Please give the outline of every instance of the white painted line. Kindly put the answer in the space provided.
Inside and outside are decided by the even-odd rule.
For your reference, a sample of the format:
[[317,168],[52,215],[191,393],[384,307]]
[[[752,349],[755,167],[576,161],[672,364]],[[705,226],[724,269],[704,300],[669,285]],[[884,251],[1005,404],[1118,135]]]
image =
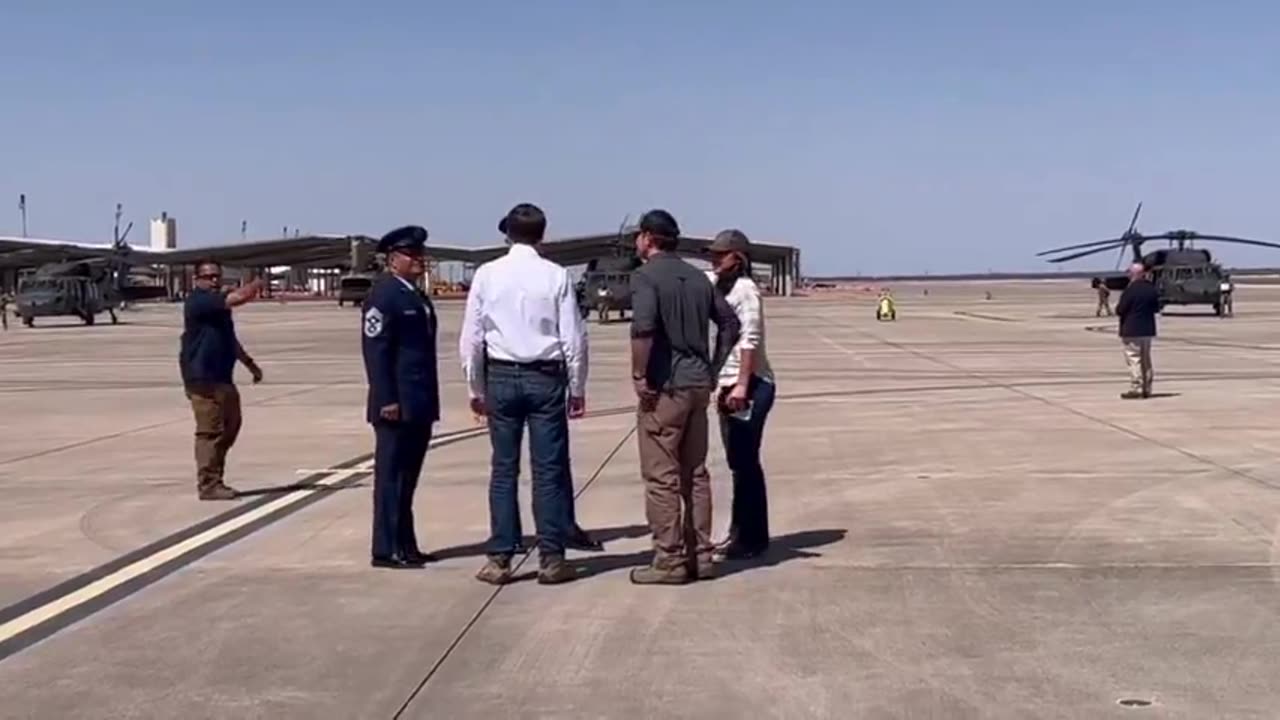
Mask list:
[[302,468],[295,470],[296,474],[305,476],[323,474],[327,475],[336,474],[350,475],[360,472],[366,472],[372,469],[373,465],[370,463],[363,463],[359,465],[347,468],[334,468],[312,469]]
[[869,362],[863,355],[852,350],[838,343],[825,335],[813,330],[809,330],[812,335],[837,351],[847,355],[859,365],[864,368],[870,368]]
[[[0,626],[0,642],[4,642],[25,631],[72,609],[122,584],[276,511],[287,507],[310,495],[310,489],[294,491],[254,510],[239,516],[179,543],[135,562],[80,589],[33,610]],[[330,486],[345,478],[348,472],[316,481],[316,486]]]
[[[315,488],[332,486],[352,475],[372,471],[373,460],[349,468],[325,470],[328,475],[305,488],[295,490],[251,511],[230,519],[201,533],[132,563],[75,591],[51,601],[0,626],[0,643],[73,609],[131,580],[233,532],[238,529],[311,496]],[[462,434],[445,436],[432,440],[429,447],[445,442],[479,436],[481,431],[467,431]]]

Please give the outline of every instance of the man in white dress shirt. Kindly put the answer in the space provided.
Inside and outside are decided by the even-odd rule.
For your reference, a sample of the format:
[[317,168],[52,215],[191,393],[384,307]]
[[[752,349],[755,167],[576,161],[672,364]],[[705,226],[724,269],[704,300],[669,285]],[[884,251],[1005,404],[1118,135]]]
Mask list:
[[521,547],[517,483],[523,434],[526,423],[529,429],[534,514],[540,558],[539,583],[552,584],[575,580],[576,572],[564,562],[564,551],[572,530],[572,492],[568,464],[568,418],[582,417],[585,411],[586,346],[573,284],[565,268],[540,256],[536,248],[545,234],[546,218],[542,210],[530,203],[515,206],[498,225],[511,247],[506,255],[478,267],[468,295],[459,346],[473,413],[487,418],[492,450],[489,496],[491,533],[487,548],[488,560],[476,578],[497,585],[511,580],[511,558]]

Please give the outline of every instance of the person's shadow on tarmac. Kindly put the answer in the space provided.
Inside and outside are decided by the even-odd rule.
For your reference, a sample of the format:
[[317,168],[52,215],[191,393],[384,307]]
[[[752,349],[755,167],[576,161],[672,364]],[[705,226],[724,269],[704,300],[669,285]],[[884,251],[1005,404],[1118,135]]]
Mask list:
[[[821,557],[820,553],[811,552],[807,550],[833,544],[842,541],[848,533],[846,529],[819,529],[774,536],[767,551],[756,558],[740,560],[727,560],[717,564],[717,577],[722,578],[751,569],[775,566],[795,559]],[[580,577],[588,577],[633,567],[644,566],[652,560],[652,549],[627,554],[605,555],[573,560],[573,564],[578,570]],[[640,526],[644,536],[649,532],[648,526]]]
[[[586,528],[592,539],[605,543],[626,538],[635,538],[647,536],[650,532],[648,525],[636,525],[606,528]],[[486,543],[482,542],[450,547],[430,551],[441,560],[484,556],[486,552]],[[527,535],[522,538],[523,547],[527,549],[536,547],[537,543],[536,537]]]

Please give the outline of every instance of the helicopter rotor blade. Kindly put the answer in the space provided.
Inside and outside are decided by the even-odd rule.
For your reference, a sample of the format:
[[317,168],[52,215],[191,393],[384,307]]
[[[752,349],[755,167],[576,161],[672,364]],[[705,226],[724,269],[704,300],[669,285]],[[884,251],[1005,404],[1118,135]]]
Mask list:
[[1275,243],[1271,242],[1225,236],[1201,235],[1197,234],[1188,239],[1197,240],[1204,240],[1242,244],[1263,247],[1277,248],[1280,249],[1280,243]]
[[1136,229],[1136,224],[1143,205],[1142,201],[1139,201],[1132,217],[1130,225],[1125,234],[1126,236],[1134,233]]
[[1205,235],[1194,232],[1184,231],[1174,231],[1144,238],[1149,240],[1197,241],[1201,240],[1219,242],[1224,242],[1280,249],[1280,243],[1276,243],[1237,237],[1216,235]]
[[1122,250],[1129,245],[1129,241],[1119,241],[1105,246],[1088,249],[1062,257],[1048,259],[1048,262],[1055,263],[1060,263],[1092,255],[1111,251],[1118,248]]
[[1038,257],[1060,252],[1105,246],[1108,246],[1117,243],[1127,244],[1130,241],[1126,238],[1121,237],[1104,240],[1061,247],[1040,252],[1035,255]]

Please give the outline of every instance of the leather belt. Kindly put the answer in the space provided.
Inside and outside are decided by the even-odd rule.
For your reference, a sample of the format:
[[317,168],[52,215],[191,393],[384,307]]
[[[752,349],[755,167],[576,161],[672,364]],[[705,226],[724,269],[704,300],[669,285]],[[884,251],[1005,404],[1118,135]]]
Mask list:
[[511,367],[549,372],[559,372],[564,370],[565,366],[563,362],[558,360],[541,360],[525,362],[505,360],[486,356],[486,361],[489,365],[505,367]]

